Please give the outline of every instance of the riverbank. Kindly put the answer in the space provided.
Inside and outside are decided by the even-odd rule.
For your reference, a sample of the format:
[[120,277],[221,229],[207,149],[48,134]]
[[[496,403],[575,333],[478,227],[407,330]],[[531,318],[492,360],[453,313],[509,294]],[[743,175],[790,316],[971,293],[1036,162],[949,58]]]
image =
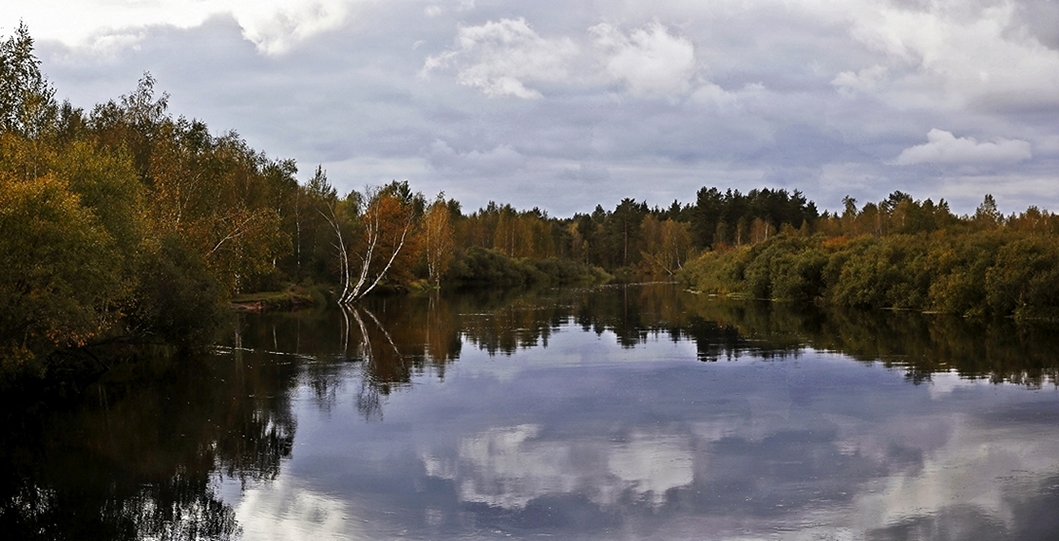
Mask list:
[[230,302],[232,309],[243,312],[258,312],[280,310],[292,310],[327,304],[322,292],[312,289],[301,287],[292,287],[282,291],[271,291],[243,294],[234,296]]

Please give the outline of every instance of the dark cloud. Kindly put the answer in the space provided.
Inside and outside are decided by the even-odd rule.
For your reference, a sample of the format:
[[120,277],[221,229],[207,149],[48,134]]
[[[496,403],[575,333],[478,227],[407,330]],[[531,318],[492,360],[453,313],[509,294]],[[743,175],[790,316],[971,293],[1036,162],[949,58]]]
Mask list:
[[[141,72],[150,71],[171,96],[172,112],[205,120],[216,132],[235,128],[255,147],[273,156],[296,158],[305,174],[322,163],[342,190],[404,177],[425,193],[447,192],[471,211],[491,199],[565,215],[629,197],[661,204],[677,198],[688,202],[702,184],[747,190],[768,185],[799,189],[826,208],[836,208],[845,193],[864,201],[881,199],[893,189],[910,189],[915,198],[949,198],[957,212],[971,212],[986,188],[997,194],[1003,211],[1015,211],[1026,201],[1059,210],[1059,197],[1046,180],[1059,158],[1057,16],[1054,2],[1026,0],[1003,12],[995,2],[890,2],[875,0],[832,6],[764,0],[756,3],[628,3],[606,7],[556,2],[380,2],[355,5],[339,26],[293,38],[270,27],[248,35],[245,15],[215,15],[188,29],[157,25],[116,31],[91,47],[64,45],[53,35],[37,40],[44,67],[62,95],[85,107],[132,90]],[[986,167],[900,167],[893,164],[923,142],[932,129],[979,141],[1025,141],[1032,156]],[[243,36],[261,34],[273,41],[254,43]]]
[[1016,35],[1022,31],[1026,31],[1035,38],[1043,45],[1059,52],[1059,4],[1049,0],[1022,0],[1014,5],[1016,24],[1008,30]]

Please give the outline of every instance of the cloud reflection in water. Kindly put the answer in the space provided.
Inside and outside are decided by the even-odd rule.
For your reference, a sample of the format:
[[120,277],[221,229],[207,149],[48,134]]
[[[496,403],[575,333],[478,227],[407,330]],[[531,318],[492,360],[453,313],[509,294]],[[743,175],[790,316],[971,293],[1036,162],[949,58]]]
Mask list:
[[627,441],[609,441],[598,439],[553,441],[542,438],[542,427],[537,424],[492,429],[460,440],[457,460],[447,462],[432,456],[423,456],[427,475],[454,481],[459,488],[460,500],[510,509],[524,508],[532,499],[554,494],[581,493],[600,506],[616,505],[627,490],[655,506],[664,504],[667,490],[692,484],[694,457],[690,451],[690,436],[683,434],[632,434]]
[[[439,539],[553,536],[566,539],[931,539],[1047,539],[1059,529],[1042,510],[1059,503],[1059,395],[1055,389],[964,379],[954,373],[910,370],[790,343],[776,355],[763,344],[744,352],[745,338],[733,343],[734,355],[718,355],[703,363],[698,352],[726,341],[719,333],[623,341],[608,326],[596,332],[567,318],[555,317],[545,340],[524,344],[499,356],[466,336],[457,361],[445,366],[444,378],[410,372],[406,386],[385,396],[385,417],[367,422],[353,410],[355,384],[336,388],[333,408],[320,413],[308,399],[299,403],[297,451],[281,476],[338,502],[332,516],[365,517],[368,522],[346,520],[346,538],[391,538],[400,536]],[[305,523],[291,531],[327,531],[311,513],[286,511],[306,507],[292,493],[252,514]],[[270,532],[292,527],[264,522]]]
[[244,538],[265,541],[275,540],[308,539],[315,541],[343,540],[352,535],[356,538],[363,538],[362,532],[349,530],[358,526],[349,512],[349,504],[341,499],[300,486],[298,480],[282,474],[275,482],[246,490],[236,508],[237,519],[243,528]]

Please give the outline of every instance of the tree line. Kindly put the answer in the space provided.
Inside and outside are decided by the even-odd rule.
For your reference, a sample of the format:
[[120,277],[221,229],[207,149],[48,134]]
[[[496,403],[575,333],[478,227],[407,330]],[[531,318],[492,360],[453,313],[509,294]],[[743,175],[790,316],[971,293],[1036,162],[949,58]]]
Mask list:
[[[1035,208],[1007,219],[987,205],[972,217],[955,217],[944,202],[917,201],[897,191],[888,200],[859,207],[849,198],[843,213],[822,213],[798,191],[764,188],[748,192],[702,187],[693,203],[658,207],[626,197],[614,207],[557,219],[539,209],[521,210],[493,202],[469,214],[443,192],[429,199],[402,180],[340,194],[319,166],[306,181],[298,181],[298,164],[253,150],[234,130],[216,135],[201,121],[170,114],[167,96],[146,73],[132,92],[86,110],[58,100],[33,53],[33,39],[22,25],[0,44],[0,267],[0,357],[4,371],[42,370],[53,360],[71,351],[148,342],[188,347],[209,342],[210,332],[226,318],[228,301],[242,293],[298,288],[347,306],[380,291],[530,286],[680,278],[699,289],[771,298],[826,299],[853,305],[937,308],[956,311],[1009,313],[1029,302],[1053,306],[1047,273],[1056,250],[1044,231],[1055,233],[1055,216]],[[925,269],[908,285],[894,277],[911,275],[908,257]],[[981,255],[1019,262],[1005,272]],[[870,256],[885,261],[895,270],[878,279],[880,265],[866,261]],[[935,273],[943,268],[960,270],[943,276]]]
[[867,308],[883,308],[946,312],[974,318],[1059,319],[1059,216],[1033,206],[1021,213],[1004,216],[998,211],[995,199],[987,194],[972,216],[954,216],[945,201],[917,200],[897,190],[881,202],[861,205],[847,196],[842,213],[824,213],[810,232],[789,230],[766,241],[742,247],[707,251],[686,266],[682,278],[688,285],[703,292]]
[[44,369],[46,360],[71,349],[136,341],[188,345],[198,343],[225,314],[225,301],[233,291],[255,287],[290,250],[288,231],[295,220],[296,168],[292,161],[271,159],[249,147],[235,132],[213,135],[202,122],[174,116],[167,113],[167,95],[154,92],[155,81],[147,74],[132,93],[85,110],[55,99],[55,90],[41,72],[27,28],[22,24],[12,36],[0,43],[0,268],[0,358],[5,372]]

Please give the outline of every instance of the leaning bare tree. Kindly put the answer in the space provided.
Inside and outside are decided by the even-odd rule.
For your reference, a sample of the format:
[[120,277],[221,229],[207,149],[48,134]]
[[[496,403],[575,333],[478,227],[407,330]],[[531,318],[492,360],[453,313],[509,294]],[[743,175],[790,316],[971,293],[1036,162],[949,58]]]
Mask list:
[[335,235],[335,247],[338,255],[341,286],[338,303],[342,305],[348,305],[367,295],[387,277],[396,262],[408,248],[418,216],[423,208],[422,194],[411,194],[406,182],[394,182],[386,186],[368,188],[362,198],[353,193],[343,201],[335,200],[320,212],[330,225]]

